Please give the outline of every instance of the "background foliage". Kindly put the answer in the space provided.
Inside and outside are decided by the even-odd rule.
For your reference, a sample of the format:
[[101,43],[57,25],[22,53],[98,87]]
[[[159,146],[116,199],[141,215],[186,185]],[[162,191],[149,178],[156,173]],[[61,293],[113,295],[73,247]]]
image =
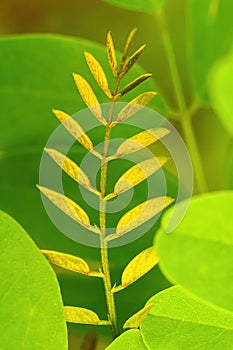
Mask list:
[[[145,70],[153,73],[153,81],[146,82],[141,91],[154,89],[160,93],[150,106],[167,116],[187,139],[187,132],[178,119],[187,109],[193,113],[192,123],[209,191],[233,188],[232,115],[231,109],[232,99],[232,57],[231,52],[233,27],[231,23],[232,5],[231,0],[190,0],[137,2],[109,0],[105,3],[98,0],[49,2],[41,1],[29,3],[27,1],[3,0],[0,6],[0,32],[2,36],[0,43],[0,92],[1,114],[0,163],[0,207],[20,222],[40,248],[52,249],[82,256],[87,258],[95,269],[99,260],[99,250],[79,245],[65,237],[52,225],[43,209],[39,194],[35,187],[38,182],[38,169],[41,152],[48,137],[58,124],[51,112],[51,108],[60,108],[72,113],[84,107],[73,83],[71,75],[73,71],[81,73],[95,85],[85,64],[83,54],[84,49],[93,53],[101,62],[110,76],[106,55],[102,46],[88,40],[104,44],[106,32],[111,29],[115,39],[115,46],[122,50],[123,42],[132,27],[137,26],[138,30],[134,48],[147,41],[147,48],[139,63]],[[94,292],[98,287],[99,294],[103,295],[101,280],[94,281],[57,269],[58,276],[65,304],[87,306],[97,311],[100,316],[106,313],[104,300],[98,301]],[[117,302],[123,311],[121,323],[144,304],[147,299],[170,284],[157,267],[147,275],[117,296]],[[111,250],[110,257],[112,262],[113,278],[119,281],[122,269],[137,253],[151,244],[156,228],[154,227],[147,235],[126,247]],[[86,334],[96,329],[91,326],[70,326],[70,349],[75,349]],[[30,35],[18,37],[14,34],[40,32],[63,34],[83,38],[79,39],[55,35]],[[101,339],[99,349],[109,342],[109,331],[101,328],[98,332]],[[169,195],[176,196],[176,180],[169,174]],[[142,70],[137,66],[129,75],[129,79],[134,77]],[[142,185],[135,194],[136,198],[142,198],[144,190]],[[110,2],[117,4],[124,3],[124,8],[111,6]],[[177,63],[175,72],[171,68],[171,59]],[[101,102],[105,102],[104,93],[97,96]],[[159,11],[164,6],[165,22]],[[97,143],[102,136],[101,132],[95,136]],[[78,148],[80,159],[85,154]],[[72,184],[68,184],[67,190],[72,192]],[[132,331],[137,338],[139,333]],[[174,81],[178,77],[180,82]]]

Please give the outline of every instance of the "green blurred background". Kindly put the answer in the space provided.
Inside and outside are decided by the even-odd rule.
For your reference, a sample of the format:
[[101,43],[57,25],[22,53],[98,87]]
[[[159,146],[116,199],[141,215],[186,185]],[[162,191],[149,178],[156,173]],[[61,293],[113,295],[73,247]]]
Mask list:
[[[163,95],[170,106],[170,114],[178,108],[167,58],[161,37],[161,29],[155,17],[149,14],[124,10],[98,0],[35,1],[31,2],[24,0],[2,0],[0,6],[0,34],[4,37],[13,34],[38,33],[54,33],[87,39],[101,44],[105,43],[106,33],[111,29],[116,49],[122,50],[128,33],[133,27],[137,27],[138,31],[133,45],[134,50],[146,41],[147,45],[145,52],[140,59],[140,65],[147,71],[151,72],[155,78],[158,92]],[[85,247],[71,241],[58,232],[51,223],[43,209],[40,197],[34,186],[38,181],[38,166],[44,140],[38,140],[39,147],[34,151],[28,153],[23,157],[14,152],[11,156],[1,159],[1,208],[9,213],[19,221],[27,230],[39,247],[56,250],[79,255],[89,261],[94,268],[98,266],[99,254],[97,249]],[[227,188],[232,188],[232,145],[230,136],[225,130],[208,103],[201,102],[193,119],[195,133],[208,185],[209,191]],[[165,12],[186,102],[189,106],[196,97],[187,63],[189,42],[187,16],[187,10],[188,0],[166,1]],[[101,281],[73,275],[57,268],[57,271],[65,304],[87,307],[96,311],[103,318],[106,312]],[[169,285],[156,267],[146,276],[124,291],[118,294],[116,299],[120,310],[120,323],[140,308],[150,296]],[[135,254],[151,244],[156,228],[155,226],[148,234],[126,247],[113,249],[110,253],[114,280],[119,281],[121,270]],[[96,327],[69,325],[69,350],[78,349],[87,333],[98,333],[98,350],[103,349],[110,340],[110,332],[103,327],[97,331]],[[175,178],[169,176],[168,193],[175,197],[177,187]],[[141,198],[146,189],[142,187],[137,189],[136,198]],[[16,190],[11,188],[11,180],[18,183],[19,188]],[[82,71],[82,67],[77,59],[76,71]],[[173,120],[174,125],[182,132],[179,122]],[[54,121],[50,126],[49,133],[57,125]],[[232,34],[223,31],[224,37]],[[62,103],[56,107],[63,109]],[[24,169],[30,168],[29,172],[25,173]],[[218,45],[218,42],[212,42],[211,45]]]

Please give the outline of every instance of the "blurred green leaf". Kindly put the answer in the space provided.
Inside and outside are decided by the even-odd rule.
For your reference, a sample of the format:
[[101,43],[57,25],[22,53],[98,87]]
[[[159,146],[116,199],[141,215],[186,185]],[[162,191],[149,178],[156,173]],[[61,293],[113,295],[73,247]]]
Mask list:
[[231,56],[226,57],[218,62],[213,68],[210,73],[209,80],[209,90],[211,102],[226,130],[233,136],[233,98],[232,100],[233,92],[233,79],[232,81],[233,73],[233,55],[229,55]]
[[233,314],[220,309],[211,307],[202,302],[197,299],[192,297],[178,286],[165,290],[151,298],[148,303],[154,302],[153,307],[144,321],[141,326],[141,333],[147,348],[152,350],[177,349],[186,349],[197,348],[201,350],[224,349],[231,349],[233,340]]
[[103,0],[106,2],[118,7],[124,8],[130,10],[153,14],[154,13],[160,9],[163,5],[165,1],[166,0],[133,0],[135,1],[127,0]]
[[55,274],[50,266],[29,237],[19,224],[4,212],[0,212],[0,251],[1,249],[0,263],[1,267],[0,274],[1,283],[0,288],[0,298],[1,302],[0,311],[0,321],[4,330],[0,334],[1,350],[18,349],[39,350],[44,349],[55,350],[59,349],[63,350],[68,349],[66,325],[64,314],[62,301],[59,286]]
[[[232,214],[233,202],[233,191],[222,191],[201,195],[193,198],[185,217],[178,227],[170,234],[164,234],[170,215],[170,211],[166,212],[162,220],[161,227],[155,239],[157,250],[159,256],[161,269],[169,280],[175,284],[179,284],[199,297],[223,308],[233,311],[233,283],[232,285],[233,273],[232,267],[233,261],[233,218]],[[183,203],[179,203],[178,206],[182,207]]]
[[133,329],[125,332],[110,344],[106,349],[107,350],[120,350],[118,349],[127,350],[136,350],[134,349],[141,350],[145,350],[149,349],[145,346],[140,330]]
[[227,165],[225,173],[225,179],[224,177],[225,183],[227,188],[233,190],[233,139],[229,144],[226,160],[227,164]]
[[204,101],[208,101],[207,86],[207,75],[214,62],[222,56],[228,53],[232,46],[233,28],[232,24],[233,2],[230,0],[191,0],[188,2],[189,10],[190,32],[191,36],[189,40],[190,55],[191,61],[190,70],[197,93]]
[[124,350],[135,349],[145,350],[184,349],[198,348],[203,350],[222,349],[231,349],[233,338],[233,313],[213,307],[212,307],[187,293],[181,287],[177,286],[165,290],[159,293],[148,300],[147,305],[153,304],[154,305],[145,319],[142,323],[139,330],[131,330],[124,333],[111,344],[107,349],[110,350],[117,350],[120,348]]

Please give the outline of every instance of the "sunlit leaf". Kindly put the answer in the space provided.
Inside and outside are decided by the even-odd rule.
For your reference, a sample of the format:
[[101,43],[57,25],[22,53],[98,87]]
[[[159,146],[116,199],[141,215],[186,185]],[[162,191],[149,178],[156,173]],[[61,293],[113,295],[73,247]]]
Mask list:
[[62,169],[72,178],[78,183],[90,191],[98,195],[99,195],[99,193],[96,189],[92,187],[90,182],[87,176],[80,167],[69,158],[63,154],[53,149],[50,149],[46,148],[45,150],[50,156],[59,166]]
[[117,121],[120,122],[127,119],[136,113],[149,103],[157,94],[156,92],[146,92],[144,93],[143,93],[138,96],[130,102],[122,109],[117,118]]
[[142,133],[137,134],[123,142],[118,148],[115,156],[118,157],[124,156],[130,154],[150,145],[159,140],[171,132],[167,129],[163,128],[154,128],[149,130],[141,132]]
[[110,91],[108,86],[108,82],[105,74],[101,65],[100,64],[93,55],[85,51],[84,53],[85,55],[86,60],[90,70],[98,84],[108,97],[111,99],[112,95]]
[[107,50],[109,63],[112,71],[115,77],[116,75],[117,77],[117,63],[115,50],[113,41],[110,30],[107,34],[106,46]]
[[[85,308],[69,306],[65,306],[64,308],[66,320],[68,322],[82,324],[100,325],[101,321],[98,316],[94,311]],[[107,323],[105,324],[110,324],[106,321]]]
[[102,116],[102,110],[100,105],[95,94],[94,93],[91,87],[88,83],[81,75],[73,73],[73,76],[78,89],[81,96],[83,100],[98,120],[105,125],[106,123],[105,119]]
[[169,158],[165,157],[155,157],[148,159],[132,167],[127,171],[123,174],[117,182],[114,188],[114,195],[118,195],[126,191],[140,183],[149,177],[157,171],[167,162]]
[[90,221],[88,216],[86,212],[77,204],[72,200],[62,194],[59,193],[42,186],[38,186],[39,190],[55,205],[67,215],[74,220],[86,228],[94,232],[99,232],[98,229],[90,225]]
[[125,62],[124,69],[124,74],[126,74],[135,63],[140,56],[144,50],[146,46],[146,44],[145,44],[141,46],[135,53],[131,55],[126,63]]
[[120,91],[119,95],[122,96],[124,95],[135,88],[143,82],[152,76],[153,75],[149,73],[145,73],[147,74],[144,74],[140,76],[127,85]]
[[131,284],[137,280],[151,270],[154,266],[158,264],[159,260],[154,247],[151,247],[144,250],[131,260],[131,261],[126,267],[123,272],[121,279],[121,283],[123,286],[127,286]]
[[93,149],[93,145],[90,139],[87,135],[83,130],[81,126],[70,116],[62,111],[58,110],[53,110],[53,112],[55,115],[68,131],[87,149],[91,151]]
[[91,271],[89,266],[86,261],[81,258],[72,255],[50,250],[42,250],[42,252],[47,259],[50,263],[71,271],[87,275],[89,275]]
[[121,63],[121,69],[123,69],[125,62],[129,52],[130,47],[134,37],[137,30],[137,28],[133,28],[129,34],[129,35],[126,42],[123,52]]
[[139,328],[139,327],[148,314],[152,307],[153,307],[154,303],[149,303],[151,304],[147,304],[144,308],[140,310],[132,316],[124,323],[123,328],[126,329],[135,328]]
[[121,217],[117,225],[116,229],[116,233],[108,236],[108,240],[111,240],[123,235],[139,226],[143,224],[159,213],[170,204],[174,201],[171,197],[160,196],[162,197],[154,198],[142,203],[137,206],[129,211]]

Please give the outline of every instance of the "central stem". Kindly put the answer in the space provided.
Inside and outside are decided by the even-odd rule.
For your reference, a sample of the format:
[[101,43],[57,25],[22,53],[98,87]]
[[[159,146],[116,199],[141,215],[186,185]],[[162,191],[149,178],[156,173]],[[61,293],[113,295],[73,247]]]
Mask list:
[[[103,157],[101,163],[100,186],[101,198],[100,196],[99,207],[100,228],[101,230],[100,237],[101,259],[101,263],[104,276],[103,277],[108,314],[109,320],[111,324],[113,337],[115,338],[119,335],[119,331],[117,321],[117,316],[114,295],[112,291],[111,275],[110,272],[108,254],[108,244],[106,240],[106,201],[104,198],[106,194],[107,174],[108,167],[107,154],[108,156],[109,143],[111,135],[111,123],[114,106],[114,96],[110,105],[110,109],[108,122],[106,125],[106,130],[104,142]],[[119,82],[117,78],[116,85],[118,87]],[[116,89],[113,91],[117,91],[117,88]]]

